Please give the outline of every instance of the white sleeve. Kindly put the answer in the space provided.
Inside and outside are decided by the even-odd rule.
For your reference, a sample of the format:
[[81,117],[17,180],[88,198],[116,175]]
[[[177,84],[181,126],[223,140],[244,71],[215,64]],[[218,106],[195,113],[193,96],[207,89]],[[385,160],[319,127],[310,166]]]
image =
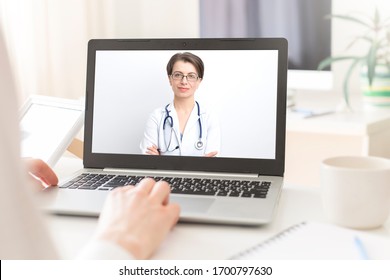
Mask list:
[[159,115],[161,115],[161,109],[157,109],[152,113],[147,122],[145,127],[144,136],[140,144],[141,153],[146,155],[147,147],[151,147],[153,145],[159,147],[158,139],[159,127]]
[[210,112],[207,121],[207,139],[205,151],[206,154],[212,152],[216,151],[218,152],[217,156],[219,156],[221,152],[221,137],[219,120],[217,116],[217,115],[212,112]]
[[118,245],[112,242],[100,240],[95,240],[88,243],[83,249],[78,256],[78,259],[93,260],[130,260],[135,259],[129,252]]
[[35,207],[32,195],[32,186],[28,185],[27,174],[23,168],[20,159],[20,151],[19,126],[17,113],[16,92],[13,84],[13,80],[0,25],[0,129],[1,133],[0,142],[0,203],[1,207],[0,216],[0,259],[49,259],[58,258],[49,234],[39,210]]

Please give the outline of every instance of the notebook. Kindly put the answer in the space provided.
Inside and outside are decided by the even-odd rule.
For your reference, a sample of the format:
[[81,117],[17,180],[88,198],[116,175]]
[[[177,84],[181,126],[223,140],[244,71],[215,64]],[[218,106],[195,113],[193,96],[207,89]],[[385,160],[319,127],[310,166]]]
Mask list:
[[[53,213],[98,216],[108,192],[120,184],[135,184],[145,176],[170,182],[172,189],[170,200],[181,205],[181,221],[258,225],[270,222],[276,210],[283,182],[285,155],[286,89],[287,67],[287,40],[280,38],[258,38],[254,39],[148,39],[136,40],[98,39],[90,41],[88,47],[83,170],[60,183],[60,187],[47,191],[45,208]],[[177,93],[183,100],[190,89],[189,84],[198,82],[195,94],[196,101],[183,134],[179,136],[174,128],[178,126],[172,99]],[[201,59],[204,65],[204,75],[200,78],[196,70],[167,73],[168,62],[177,53],[189,53]],[[145,154],[145,142],[155,144],[161,155]],[[93,177],[94,187],[84,187],[83,183]],[[211,157],[203,155],[217,149],[218,155]],[[181,83],[185,86],[173,87],[172,83]],[[75,189],[72,184],[76,182],[82,188]]]
[[292,259],[297,260],[348,260],[371,259],[379,259],[390,260],[390,239],[385,237],[377,236],[367,231],[361,231],[349,229],[330,224],[311,222],[305,222],[293,226],[281,232],[277,235],[259,244],[232,257],[232,259],[270,259],[279,260],[283,259],[288,260]]

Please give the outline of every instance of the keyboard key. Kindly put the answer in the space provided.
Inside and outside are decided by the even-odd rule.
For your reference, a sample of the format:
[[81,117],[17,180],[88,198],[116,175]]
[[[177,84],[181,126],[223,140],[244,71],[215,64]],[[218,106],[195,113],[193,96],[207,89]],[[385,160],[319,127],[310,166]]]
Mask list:
[[73,185],[75,183],[71,181],[67,182],[66,184],[58,186],[60,187],[58,188],[67,188]]
[[235,191],[231,191],[229,195],[230,196],[234,197],[238,197],[240,194],[240,192]]
[[266,198],[266,195],[262,194],[254,194],[254,196],[252,197],[257,198]]
[[220,191],[222,190],[218,191],[217,196],[227,196],[228,193],[225,191]]
[[249,198],[253,196],[252,195],[250,192],[243,192],[241,195],[241,197],[245,197]]

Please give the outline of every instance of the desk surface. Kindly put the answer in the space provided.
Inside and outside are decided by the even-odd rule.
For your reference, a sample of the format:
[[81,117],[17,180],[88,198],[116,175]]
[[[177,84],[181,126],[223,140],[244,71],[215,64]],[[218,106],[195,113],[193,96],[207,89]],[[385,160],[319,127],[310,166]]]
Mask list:
[[372,134],[390,129],[390,109],[382,109],[384,110],[366,111],[340,112],[336,112],[324,115],[305,118],[297,118],[291,117],[291,113],[287,115],[287,130],[299,132],[304,131],[308,131],[322,133],[327,133],[343,135],[363,135]]
[[[270,224],[258,227],[229,226],[223,225],[180,223],[174,228],[165,241],[153,257],[155,259],[226,259],[273,236],[282,230],[302,221],[311,221],[326,222],[322,210],[319,187],[302,187],[286,185],[283,189],[278,209],[274,221]],[[66,259],[74,258],[81,249],[88,241],[93,234],[97,224],[97,218],[75,217],[50,215],[48,219],[50,231],[62,257]],[[63,157],[56,166],[55,169],[60,178],[67,176],[83,166],[81,160],[67,157]],[[373,234],[390,237],[390,219],[383,227],[369,231]]]

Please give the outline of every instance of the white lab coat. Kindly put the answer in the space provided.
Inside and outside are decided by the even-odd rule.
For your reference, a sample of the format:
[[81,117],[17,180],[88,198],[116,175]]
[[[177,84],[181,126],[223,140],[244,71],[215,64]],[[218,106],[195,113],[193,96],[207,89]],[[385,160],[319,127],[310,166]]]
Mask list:
[[145,154],[147,150],[147,147],[154,145],[158,147],[161,155],[201,156],[214,151],[220,152],[220,131],[219,122],[215,115],[208,110],[201,104],[199,104],[200,112],[200,116],[202,127],[202,140],[204,144],[202,149],[199,150],[195,148],[195,143],[199,140],[200,132],[200,128],[198,120],[198,109],[196,105],[194,106],[187,123],[183,134],[181,138],[177,113],[172,103],[170,103],[167,108],[173,120],[173,129],[167,120],[163,130],[164,120],[167,114],[166,113],[165,106],[157,109],[152,113],[147,122],[144,134],[144,137],[140,144],[141,152]]

